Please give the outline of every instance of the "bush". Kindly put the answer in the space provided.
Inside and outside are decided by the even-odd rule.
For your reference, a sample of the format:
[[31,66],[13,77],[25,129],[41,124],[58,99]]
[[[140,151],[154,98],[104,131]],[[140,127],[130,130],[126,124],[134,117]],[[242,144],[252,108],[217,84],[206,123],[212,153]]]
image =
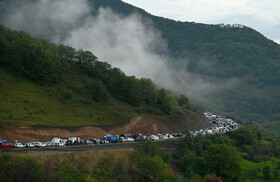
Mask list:
[[272,171],[270,166],[268,165],[266,165],[263,169],[262,171],[264,176],[264,178],[268,180],[272,178]]
[[0,156],[0,181],[5,182],[13,181],[16,182],[35,182],[46,181],[46,176],[41,167],[35,159],[30,157],[16,157],[11,155],[3,154],[1,155]]
[[74,96],[73,97],[73,93],[72,90],[67,89],[63,89],[61,93],[62,100],[65,101],[72,101]]

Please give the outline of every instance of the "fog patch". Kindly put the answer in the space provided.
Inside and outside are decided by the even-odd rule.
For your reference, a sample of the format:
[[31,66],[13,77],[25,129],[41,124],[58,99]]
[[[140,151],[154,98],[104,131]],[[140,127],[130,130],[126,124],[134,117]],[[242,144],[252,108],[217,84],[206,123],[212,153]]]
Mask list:
[[[36,36],[46,38],[57,43],[63,43],[78,49],[89,50],[98,57],[100,61],[105,61],[122,70],[128,75],[134,75],[139,78],[151,78],[158,87],[170,90],[177,94],[185,94],[193,98],[207,97],[222,88],[228,88],[237,83],[237,80],[223,80],[219,83],[212,81],[210,78],[186,71],[189,63],[187,59],[181,60],[177,60],[168,53],[167,43],[162,37],[160,32],[154,27],[150,21],[136,14],[125,16],[116,15],[112,10],[105,8],[98,9],[95,17],[91,14],[94,8],[90,6],[86,0],[62,0],[58,1],[52,0],[40,0],[38,1],[29,1],[29,3],[17,1],[17,6],[12,6],[6,19],[5,24],[13,29],[24,30]],[[198,63],[204,68],[211,69],[208,65],[207,58],[201,58]]]
[[90,8],[88,5],[86,0],[39,0],[37,1],[15,1],[10,3],[12,3],[8,11],[7,9],[8,14],[4,23],[7,26],[14,29],[27,31],[33,35],[36,36],[48,39],[52,41],[62,41],[67,35],[68,31],[82,25],[84,17],[88,16],[90,12]]

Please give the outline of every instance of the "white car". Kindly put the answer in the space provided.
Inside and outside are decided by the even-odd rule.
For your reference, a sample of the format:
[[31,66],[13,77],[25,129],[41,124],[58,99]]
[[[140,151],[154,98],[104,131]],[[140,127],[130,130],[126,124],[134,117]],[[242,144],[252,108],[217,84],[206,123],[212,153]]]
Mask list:
[[131,137],[127,137],[127,141],[130,142],[134,142],[134,139]]
[[51,147],[51,141],[46,141],[48,142],[45,142],[46,147]]
[[23,143],[18,142],[14,144],[14,147],[17,148],[24,148],[26,146],[22,144]]
[[37,147],[46,147],[46,143],[40,142],[34,142],[36,148]]
[[149,138],[151,140],[159,140],[159,137],[155,135],[150,135]]
[[35,147],[35,146],[34,142],[28,142],[24,144],[26,146],[24,147],[30,148]]
[[122,137],[120,137],[120,141],[123,142],[128,142],[128,138]]
[[164,135],[163,133],[163,139],[168,139],[169,137],[168,138],[169,134],[165,133]]
[[170,134],[168,134],[168,138],[174,138],[174,136]]
[[157,137],[159,137],[159,139],[163,139],[164,135],[162,134],[157,134]]

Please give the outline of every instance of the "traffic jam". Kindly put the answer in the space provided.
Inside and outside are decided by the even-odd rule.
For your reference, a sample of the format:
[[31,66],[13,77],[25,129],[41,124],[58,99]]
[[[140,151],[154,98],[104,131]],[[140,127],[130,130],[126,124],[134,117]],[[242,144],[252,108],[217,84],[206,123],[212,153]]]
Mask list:
[[[30,142],[22,143],[17,140],[11,143],[4,139],[0,140],[0,148],[31,148],[54,147],[70,146],[83,145],[92,145],[122,143],[133,142],[137,142],[145,140],[149,140],[154,141],[163,140],[176,139],[180,138],[185,137],[186,134],[180,133],[163,133],[153,134],[148,136],[138,133],[136,134],[122,134],[114,136],[108,134],[102,137],[101,139],[97,138],[92,138],[82,139],[79,137],[70,137],[63,139],[64,138],[55,137],[50,141],[34,141]],[[201,129],[197,131],[189,131],[189,134],[193,135],[193,136],[210,134],[223,133],[237,129],[240,125],[231,119],[217,114],[213,114],[209,112],[205,112],[204,114],[207,119],[211,124],[211,127],[205,129]]]

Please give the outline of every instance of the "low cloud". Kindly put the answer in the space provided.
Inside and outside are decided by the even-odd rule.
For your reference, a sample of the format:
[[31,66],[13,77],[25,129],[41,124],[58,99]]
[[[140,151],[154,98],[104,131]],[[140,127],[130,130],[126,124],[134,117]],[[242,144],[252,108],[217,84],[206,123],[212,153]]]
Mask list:
[[90,10],[86,0],[58,0],[60,1],[52,0],[24,1],[15,1],[8,2],[11,3],[9,8],[6,12],[4,24],[14,29],[26,31],[36,36],[58,41],[62,41],[67,35],[66,33],[70,30],[82,25],[84,17],[89,16]]
[[[38,36],[43,36],[55,42],[63,43],[78,49],[88,50],[94,53],[101,61],[105,61],[122,70],[128,75],[134,75],[139,78],[150,78],[155,82],[158,87],[162,87],[172,91],[178,94],[185,94],[193,98],[205,97],[222,88],[227,88],[237,83],[237,80],[222,80],[221,83],[214,82],[201,76],[187,71],[188,60],[176,60],[168,54],[167,43],[163,40],[159,31],[155,29],[149,21],[136,14],[125,16],[121,16],[114,13],[109,9],[105,8],[99,9],[96,16],[92,16],[88,4],[86,0],[64,0],[60,1],[48,0],[41,0],[34,3],[24,3],[10,11],[10,13],[5,24],[12,28],[28,31],[32,34]],[[206,58],[200,58],[201,65],[208,64]]]
[[[89,17],[86,23],[82,26],[72,31],[64,43],[79,49],[89,50],[96,54],[99,59],[108,62],[114,66],[120,68],[128,75],[134,75],[139,78],[143,77],[152,79],[158,86],[171,90],[176,93],[183,93],[189,95],[208,95],[215,91],[219,88],[216,83],[204,80],[202,77],[193,73],[187,72],[186,68],[188,64],[188,60],[180,61],[181,62],[185,62],[175,67],[173,63],[179,62],[179,60],[174,60],[168,53],[167,44],[162,38],[160,32],[153,28],[149,21],[142,18],[136,14],[124,17],[122,17],[114,13],[109,9],[100,8],[96,17]],[[231,86],[232,81],[227,84],[223,83],[223,87]],[[205,60],[201,59],[201,64],[207,64]]]

